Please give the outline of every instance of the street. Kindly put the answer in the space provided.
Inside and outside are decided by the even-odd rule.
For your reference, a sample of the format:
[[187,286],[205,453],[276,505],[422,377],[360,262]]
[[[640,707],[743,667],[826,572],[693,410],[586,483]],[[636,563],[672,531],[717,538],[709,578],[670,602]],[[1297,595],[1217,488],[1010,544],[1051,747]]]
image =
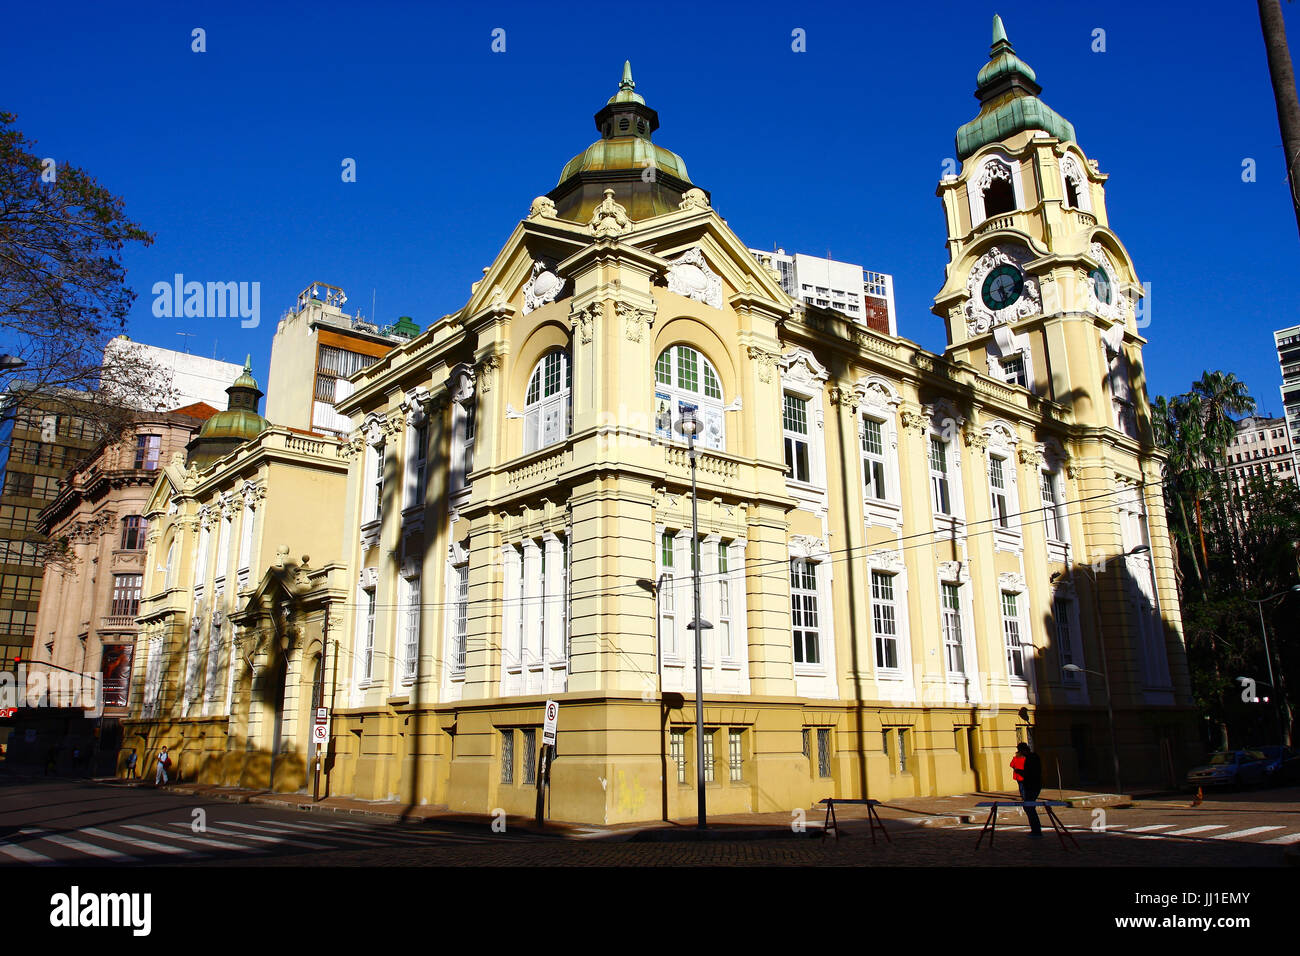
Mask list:
[[[301,811],[199,798],[145,787],[20,775],[0,772],[0,867],[279,866],[339,867],[344,866],[901,866],[1283,867],[1287,848],[1300,843],[1300,787],[1209,795],[1203,804],[1192,808],[1188,797],[1139,800],[1133,808],[1061,809],[1058,814],[1080,845],[1065,851],[1049,827],[1041,840],[1030,840],[1022,817],[1002,814],[993,846],[975,847],[986,812],[974,806],[982,797],[966,795],[928,802],[927,813],[971,816],[971,823],[940,827],[918,825],[922,817],[904,801],[881,809],[892,840],[871,840],[864,820],[841,817],[842,838],[814,839],[807,832],[778,838],[648,842],[631,830],[594,828],[568,836],[529,833],[508,825],[498,833],[486,817],[480,825],[436,820],[404,824],[349,814]],[[821,812],[810,809],[805,816],[811,831],[821,824]]]

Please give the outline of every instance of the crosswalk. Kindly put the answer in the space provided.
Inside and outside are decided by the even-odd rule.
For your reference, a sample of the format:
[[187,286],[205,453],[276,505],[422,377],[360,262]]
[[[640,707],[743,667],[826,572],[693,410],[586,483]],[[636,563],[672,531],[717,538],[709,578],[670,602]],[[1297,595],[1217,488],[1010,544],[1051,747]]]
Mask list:
[[[1191,826],[1181,826],[1175,823],[1134,825],[1109,823],[1095,829],[1090,826],[1069,826],[1070,831],[1077,835],[1112,835],[1131,836],[1141,840],[1154,840],[1175,838],[1243,842],[1285,846],[1300,843],[1300,824],[1291,828],[1281,824],[1234,828],[1232,824],[1199,824]],[[1024,832],[1030,830],[1027,825],[998,823],[997,832]],[[962,830],[981,830],[983,823],[961,826]]]
[[344,851],[362,848],[412,848],[433,850],[458,845],[486,845],[519,838],[508,834],[448,832],[331,820],[309,823],[269,820],[250,822],[221,821],[195,832],[189,820],[164,822],[103,824],[59,831],[40,827],[25,827],[0,838],[0,866],[152,865],[200,861],[235,855],[263,856],[279,851]]

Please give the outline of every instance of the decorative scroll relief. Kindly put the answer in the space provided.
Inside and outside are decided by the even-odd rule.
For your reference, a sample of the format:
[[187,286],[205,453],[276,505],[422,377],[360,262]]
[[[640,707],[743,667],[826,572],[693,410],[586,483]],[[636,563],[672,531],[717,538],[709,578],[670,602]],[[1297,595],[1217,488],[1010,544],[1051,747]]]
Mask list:
[[995,181],[1013,182],[1012,169],[1000,159],[992,158],[984,164],[976,180],[976,186],[980,193],[984,193]]
[[883,378],[872,377],[861,380],[853,386],[860,407],[879,413],[888,415],[896,411],[901,403],[901,395]]
[[578,332],[581,342],[585,344],[591,344],[593,337],[593,331],[596,320],[601,317],[603,309],[600,303],[594,302],[580,308],[574,309],[570,316],[573,328]]
[[789,541],[790,555],[795,558],[809,559],[818,557],[829,553],[823,538],[806,535],[795,535]]
[[776,367],[780,358],[777,353],[771,352],[757,346],[749,345],[746,350],[750,359],[758,365],[758,376],[761,382],[769,384],[772,380],[773,371]]
[[501,365],[501,357],[496,353],[485,356],[475,367],[475,377],[479,384],[480,390],[485,393],[491,391],[494,375]]
[[985,445],[990,446],[997,450],[1009,452],[1017,446],[1020,440],[1014,430],[1007,422],[1000,420],[993,420],[982,429],[985,437]]
[[557,218],[557,210],[553,201],[548,196],[538,196],[531,203],[529,214],[527,218],[531,219],[544,218]]
[[669,291],[703,303],[715,309],[722,309],[721,278],[711,270],[700,249],[696,247],[689,250],[676,259],[671,261],[667,271],[667,287]]
[[710,202],[704,191],[698,188],[692,188],[684,192],[682,202],[678,204],[680,210],[685,210],[694,208],[703,209],[707,209],[711,208]]
[[1019,573],[1003,572],[998,575],[998,582],[999,590],[1018,593],[1026,590],[1026,585],[1024,576]]
[[538,259],[533,262],[530,277],[523,288],[524,298],[523,314],[527,315],[536,309],[555,301],[563,290],[567,280],[557,274],[554,261],[546,259]]
[[1076,208],[1088,210],[1088,181],[1079,164],[1073,155],[1068,153],[1061,158],[1060,167],[1063,183],[1074,183],[1079,204]]
[[475,379],[472,367],[465,365],[461,365],[453,372],[450,395],[451,401],[456,404],[462,404],[472,398],[475,392]]
[[779,362],[783,381],[802,385],[812,388],[818,388],[829,379],[829,373],[806,348],[799,347],[781,357]]
[[378,413],[372,412],[367,414],[361,428],[362,436],[365,443],[372,446],[376,446],[384,442],[387,431],[385,418]]
[[[1014,323],[1020,319],[1043,312],[1038,278],[1025,274],[1025,265],[1031,258],[1029,251],[1022,246],[995,246],[977,260],[971,271],[967,282],[968,298],[964,308],[968,334],[982,334],[997,326]],[[1023,287],[1017,300],[1005,308],[993,310],[986,306],[983,299],[983,288],[985,280],[994,269],[1008,264],[1019,270],[1023,277]]]
[[625,334],[627,340],[638,343],[642,341],[648,331],[652,328],[654,320],[654,313],[626,302],[617,302],[616,307],[616,312],[623,321]]

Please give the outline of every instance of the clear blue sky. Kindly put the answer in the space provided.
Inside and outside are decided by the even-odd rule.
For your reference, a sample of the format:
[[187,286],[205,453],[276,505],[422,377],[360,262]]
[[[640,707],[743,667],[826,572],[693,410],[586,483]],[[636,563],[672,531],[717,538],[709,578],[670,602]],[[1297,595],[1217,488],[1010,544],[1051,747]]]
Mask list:
[[[1300,322],[1300,302],[1286,292],[1300,253],[1257,13],[1253,3],[971,3],[606,3],[587,8],[552,4],[304,3],[83,3],[8,5],[0,47],[6,78],[1,105],[44,155],[79,164],[125,200],[128,214],[157,235],[154,246],[128,252],[129,280],[139,294],[128,331],[136,339],[240,362],[249,351],[263,383],[276,319],[313,279],[340,285],[367,315],[375,289],[378,322],[409,314],[423,326],[460,306],[534,197],[552,188],[564,163],[597,138],[591,115],[615,90],[624,58],[631,58],[639,91],[661,115],[656,141],[680,153],[732,228],[751,246],[831,255],[895,274],[900,333],[938,351],[944,347],[943,325],[928,308],[943,279],[945,226],[935,187],[958,125],[975,116],[974,75],[987,58],[992,13],[1001,12],[1016,50],[1037,72],[1045,101],[1074,123],[1081,146],[1107,174],[1110,221],[1153,291],[1146,361],[1152,394],[1183,391],[1206,367],[1236,371],[1265,410],[1281,414],[1272,329]],[[242,330],[237,320],[155,319],[150,287],[178,272],[193,280],[261,282],[261,326]],[[194,27],[206,30],[207,53],[190,52]],[[340,180],[345,156],[357,161],[357,183]],[[806,30],[807,53],[790,50],[794,28]],[[1284,2],[1295,50],[1300,13]],[[1242,161],[1257,160],[1257,182],[1242,182]],[[494,28],[506,30],[506,53],[490,50]],[[1091,52],[1096,28],[1105,30],[1106,52]]]

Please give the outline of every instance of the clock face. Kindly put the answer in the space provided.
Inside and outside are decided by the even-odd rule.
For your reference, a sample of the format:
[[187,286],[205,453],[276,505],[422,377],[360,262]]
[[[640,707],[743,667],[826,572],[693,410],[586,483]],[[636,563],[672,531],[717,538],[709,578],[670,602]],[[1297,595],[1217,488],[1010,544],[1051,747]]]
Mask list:
[[985,280],[982,291],[982,297],[985,305],[991,310],[1001,310],[1015,303],[1021,295],[1024,284],[1024,278],[1018,269],[1011,265],[1002,265],[992,271]]
[[1100,269],[1093,269],[1090,274],[1094,294],[1099,302],[1107,305],[1111,304],[1112,288],[1109,277],[1105,271]]

